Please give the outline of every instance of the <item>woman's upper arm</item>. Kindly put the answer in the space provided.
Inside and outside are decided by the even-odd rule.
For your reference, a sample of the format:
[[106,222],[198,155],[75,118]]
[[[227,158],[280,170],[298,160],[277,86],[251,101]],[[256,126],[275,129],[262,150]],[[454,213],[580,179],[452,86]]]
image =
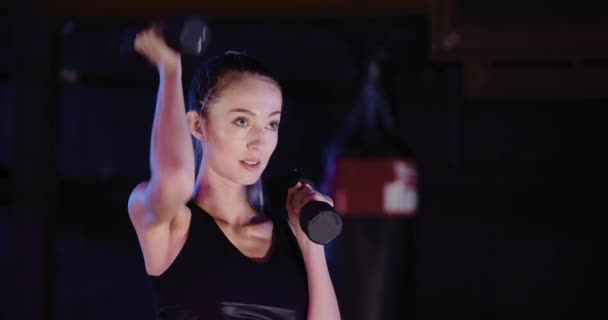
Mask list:
[[189,224],[190,212],[187,206],[183,203],[172,212],[159,214],[150,210],[146,204],[146,194],[149,187],[149,182],[145,181],[137,185],[132,192],[129,198],[128,204],[129,216],[138,237],[140,245],[144,257],[147,273],[157,275],[162,273],[172,261],[183,244],[186,232]]
[[148,219],[152,219],[152,217],[147,217],[154,214],[147,212],[146,207],[144,200],[146,189],[148,185],[148,181],[145,181],[138,184],[132,191],[129,198],[128,203],[128,212],[132,223],[136,229],[143,226],[147,224],[145,220]]
[[129,215],[136,228],[140,227],[156,225],[171,222],[179,211],[183,209],[192,196],[193,188],[193,183],[187,175],[176,173],[171,175],[166,175],[162,177],[157,177],[139,184],[134,188],[130,195],[128,207],[129,211]]

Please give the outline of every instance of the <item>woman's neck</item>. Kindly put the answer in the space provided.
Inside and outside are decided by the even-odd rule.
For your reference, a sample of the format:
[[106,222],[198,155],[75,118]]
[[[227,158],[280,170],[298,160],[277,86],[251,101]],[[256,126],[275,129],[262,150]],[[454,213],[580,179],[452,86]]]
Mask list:
[[235,227],[243,226],[251,223],[251,221],[257,214],[248,201],[246,187],[220,177],[212,173],[201,172],[198,177],[195,189],[194,200],[197,204],[216,219]]

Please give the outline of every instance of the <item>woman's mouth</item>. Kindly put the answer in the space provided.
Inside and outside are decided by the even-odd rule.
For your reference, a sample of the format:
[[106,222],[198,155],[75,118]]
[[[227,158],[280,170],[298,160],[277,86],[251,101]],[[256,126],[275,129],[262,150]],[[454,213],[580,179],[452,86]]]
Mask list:
[[241,160],[240,162],[242,166],[246,168],[247,170],[254,171],[259,169],[261,162],[258,160]]

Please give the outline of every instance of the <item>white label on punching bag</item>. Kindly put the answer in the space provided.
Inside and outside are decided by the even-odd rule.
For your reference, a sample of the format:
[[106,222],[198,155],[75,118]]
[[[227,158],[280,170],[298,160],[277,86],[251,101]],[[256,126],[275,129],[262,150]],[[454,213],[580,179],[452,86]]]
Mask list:
[[335,207],[340,214],[347,215],[380,215],[415,216],[417,208],[417,172],[415,162],[407,158],[367,158],[363,159],[346,157],[338,159],[335,172],[329,179],[331,187],[330,193],[334,198]]
[[417,204],[416,175],[416,170],[407,163],[403,161],[394,161],[393,166],[395,180],[385,183],[383,187],[383,204],[385,213],[393,215],[407,215],[412,214],[415,212]]

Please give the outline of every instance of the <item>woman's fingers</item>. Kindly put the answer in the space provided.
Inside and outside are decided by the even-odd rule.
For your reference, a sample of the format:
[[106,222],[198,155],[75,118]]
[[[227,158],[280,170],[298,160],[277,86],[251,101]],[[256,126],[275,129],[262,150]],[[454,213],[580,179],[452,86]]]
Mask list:
[[294,213],[299,214],[302,207],[304,207],[308,202],[313,201],[320,201],[325,202],[333,206],[333,202],[331,198],[318,192],[308,185],[304,185],[298,184],[294,188],[290,188],[290,192],[288,194],[288,210],[292,210]]
[[308,194],[301,198],[299,205],[300,211],[308,202],[313,201],[318,201],[327,203],[332,206],[333,206],[333,201],[328,197],[324,195],[317,192],[309,194]]
[[159,67],[168,67],[174,69],[178,64],[179,54],[169,47],[166,43],[159,28],[154,26],[137,33],[135,40],[135,51],[143,56],[151,63]]
[[305,197],[310,191],[310,187],[307,185],[300,182],[299,183],[299,187],[294,191],[292,201],[292,207],[295,213],[298,214],[304,204],[302,203],[303,197]]
[[295,205],[297,209],[296,212],[300,213],[301,210],[307,203],[315,198],[316,194],[314,191],[304,191],[297,199],[296,197]]
[[297,184],[292,187],[288,189],[288,192],[286,202],[286,207],[289,213],[295,212],[294,205],[294,196],[297,191],[301,186],[301,182],[298,182]]

